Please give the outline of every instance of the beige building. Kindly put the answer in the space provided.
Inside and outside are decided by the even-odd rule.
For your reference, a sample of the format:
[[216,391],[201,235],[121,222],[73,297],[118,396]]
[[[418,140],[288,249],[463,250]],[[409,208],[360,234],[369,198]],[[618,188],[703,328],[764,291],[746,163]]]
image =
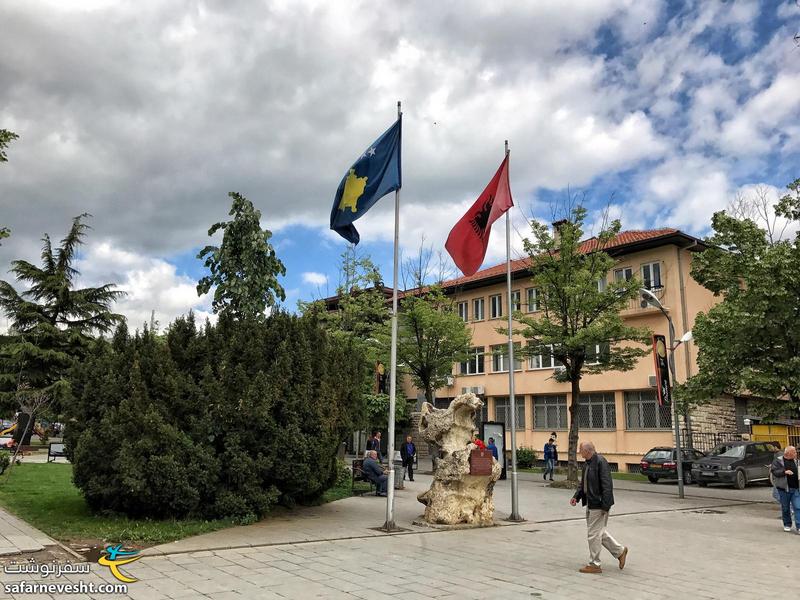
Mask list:
[[[640,360],[635,370],[585,376],[580,384],[584,400],[579,417],[580,439],[591,439],[612,465],[621,471],[636,470],[643,454],[655,445],[672,446],[674,440],[670,407],[658,407],[654,385],[654,362],[651,354]],[[510,408],[508,398],[509,381],[507,357],[493,352],[507,346],[507,338],[496,330],[506,325],[508,305],[505,262],[470,276],[445,282],[445,290],[457,303],[459,312],[472,329],[473,354],[469,361],[454,366],[452,384],[437,393],[437,406],[444,406],[453,397],[465,391],[473,391],[485,398],[483,421],[505,421],[507,432],[506,447],[509,447]],[[690,272],[693,257],[705,248],[703,242],[675,229],[622,232],[606,250],[617,262],[608,279],[636,276],[657,296],[672,318],[678,338],[691,329],[697,314],[710,308],[718,299],[692,279]],[[517,445],[542,450],[552,430],[558,432],[560,460],[566,460],[569,420],[570,384],[555,382],[553,375],[558,366],[548,354],[515,362],[515,380],[517,415]],[[742,431],[742,418],[746,411],[745,401],[724,397],[692,412],[691,422],[696,448],[720,435],[733,436]],[[532,287],[526,259],[512,262],[512,299],[523,312],[535,313],[537,309],[536,289]],[[658,309],[635,300],[621,314],[630,325],[641,326],[669,337],[667,320]],[[680,383],[696,372],[696,348],[691,342],[679,346],[675,355],[677,376]],[[586,250],[591,249],[592,239],[584,242]]]

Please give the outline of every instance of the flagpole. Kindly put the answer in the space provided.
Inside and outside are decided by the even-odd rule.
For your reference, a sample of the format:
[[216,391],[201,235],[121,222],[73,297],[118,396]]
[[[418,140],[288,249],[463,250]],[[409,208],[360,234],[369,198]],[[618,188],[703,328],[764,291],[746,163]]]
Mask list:
[[[386,521],[383,528],[388,533],[397,529],[394,520],[394,482],[395,478],[394,455],[395,421],[397,367],[398,290],[398,263],[399,241],[399,212],[400,192],[398,188],[395,193],[394,249],[393,254],[393,291],[391,321],[391,346],[390,359],[391,363],[390,376],[390,396],[388,422],[388,454],[389,468],[387,484],[387,494]],[[397,112],[398,120],[402,119],[401,102],[397,101]]]
[[[511,429],[510,439],[511,445],[511,478],[512,508],[508,521],[521,521],[525,520],[519,515],[517,464],[516,423],[516,407],[514,373],[514,355],[512,322],[513,304],[512,295],[511,262],[510,256],[511,246],[510,209],[505,212],[506,222],[507,279],[508,315],[508,319],[509,395],[511,415],[510,421]],[[509,155],[508,140],[505,140],[505,155],[507,160]]]

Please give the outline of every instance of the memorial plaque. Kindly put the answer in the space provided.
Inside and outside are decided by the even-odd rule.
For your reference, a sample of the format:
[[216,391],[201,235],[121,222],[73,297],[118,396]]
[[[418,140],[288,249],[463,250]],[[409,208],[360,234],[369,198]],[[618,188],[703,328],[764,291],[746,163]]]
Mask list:
[[493,457],[490,450],[473,449],[470,454],[470,475],[488,476],[492,475]]

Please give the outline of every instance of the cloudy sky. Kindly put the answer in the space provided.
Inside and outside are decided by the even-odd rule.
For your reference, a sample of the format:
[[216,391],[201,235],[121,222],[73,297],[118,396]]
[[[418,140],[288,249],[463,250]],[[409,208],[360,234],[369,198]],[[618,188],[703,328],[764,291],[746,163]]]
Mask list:
[[[0,246],[0,273],[16,258],[36,259],[44,231],[59,240],[76,214],[91,212],[92,232],[79,260],[84,283],[115,282],[130,295],[119,307],[137,326],[154,310],[162,326],[189,309],[208,311],[209,299],[197,297],[194,286],[204,270],[195,257],[211,224],[227,217],[230,190],[245,194],[260,210],[286,268],[287,304],[333,292],[343,240],[327,230],[334,191],[347,168],[394,119],[398,99],[404,109],[401,247],[412,254],[422,238],[440,248],[449,230],[491,177],[502,158],[504,138],[510,142],[516,252],[520,251],[526,215],[549,220],[552,204],[570,193],[583,194],[596,212],[609,203],[626,228],[674,226],[696,235],[706,234],[710,216],[740,192],[751,193],[758,185],[774,194],[797,176],[800,153],[800,4],[795,0],[666,2],[634,0],[574,0],[425,2],[198,0],[27,0],[0,2],[4,49],[0,54],[0,126],[20,134],[0,170],[0,224],[11,227],[13,235]],[[364,249],[383,267],[385,281],[391,281],[392,201],[388,196],[357,223]],[[496,228],[486,265],[503,258],[503,227]]]

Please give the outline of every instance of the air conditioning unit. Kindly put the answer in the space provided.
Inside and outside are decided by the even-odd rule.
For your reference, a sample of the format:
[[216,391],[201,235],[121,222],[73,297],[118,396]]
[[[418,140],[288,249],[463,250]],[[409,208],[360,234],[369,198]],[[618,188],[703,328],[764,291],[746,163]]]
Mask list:
[[446,379],[446,385],[449,387],[453,386],[455,381],[454,377],[452,376],[448,376]]
[[472,387],[461,387],[461,393],[464,394],[468,393],[472,393],[476,395],[484,395],[485,391],[483,386],[476,386]]
[[657,379],[655,375],[649,375],[648,380],[649,386],[653,388],[657,387]]

